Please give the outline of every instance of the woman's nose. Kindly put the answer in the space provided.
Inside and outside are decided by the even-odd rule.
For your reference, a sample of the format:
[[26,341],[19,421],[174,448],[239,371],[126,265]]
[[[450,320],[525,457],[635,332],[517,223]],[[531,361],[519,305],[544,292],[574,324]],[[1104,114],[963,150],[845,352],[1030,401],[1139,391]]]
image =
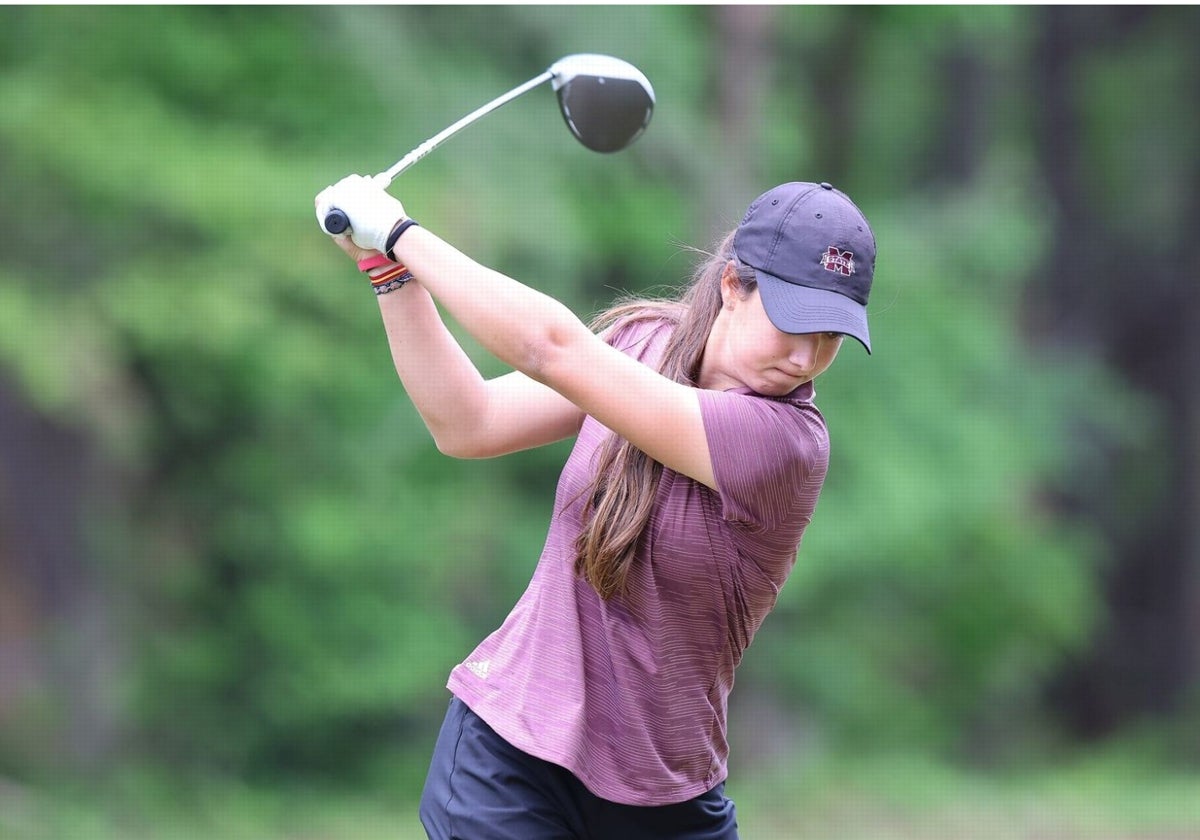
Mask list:
[[803,334],[794,336],[789,355],[789,361],[798,368],[806,372],[814,369],[820,350],[822,334]]

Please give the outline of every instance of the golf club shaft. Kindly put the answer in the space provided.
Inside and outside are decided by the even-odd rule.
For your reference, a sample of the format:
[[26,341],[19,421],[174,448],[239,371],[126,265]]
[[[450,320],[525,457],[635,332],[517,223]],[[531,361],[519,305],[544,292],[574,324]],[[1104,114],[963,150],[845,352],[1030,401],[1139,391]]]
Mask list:
[[[372,177],[382,189],[387,189],[395,178],[435,149],[446,140],[475,121],[554,77],[553,70],[547,70],[538,76],[496,98],[472,112],[418,146],[407,154],[390,168]],[[339,234],[349,229],[349,220],[341,210],[335,208],[326,215],[324,222],[325,230],[332,234]]]
[[485,115],[551,79],[554,74],[548,70],[538,76],[487,103],[424,142],[387,170],[376,175],[374,179],[379,186],[386,189],[396,177],[439,146],[443,142],[461,130]]

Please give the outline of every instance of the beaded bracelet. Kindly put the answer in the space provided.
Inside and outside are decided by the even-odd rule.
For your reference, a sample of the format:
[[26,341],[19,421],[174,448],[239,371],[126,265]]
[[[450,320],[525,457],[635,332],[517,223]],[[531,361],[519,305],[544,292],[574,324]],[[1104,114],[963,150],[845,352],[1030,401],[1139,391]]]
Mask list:
[[408,282],[407,279],[396,279],[382,285],[374,286],[375,296],[381,296],[401,288]]

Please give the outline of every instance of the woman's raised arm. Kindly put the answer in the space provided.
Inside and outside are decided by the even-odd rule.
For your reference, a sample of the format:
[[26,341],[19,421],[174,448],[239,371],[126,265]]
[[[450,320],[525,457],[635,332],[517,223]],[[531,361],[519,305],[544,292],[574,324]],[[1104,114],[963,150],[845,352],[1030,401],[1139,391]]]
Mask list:
[[[407,266],[420,286],[495,357],[564,398],[581,412],[590,415],[668,467],[713,487],[715,483],[696,390],[676,383],[607,344],[558,300],[478,263],[431,232],[413,224],[397,239],[387,240],[406,216],[401,204],[367,179],[352,175],[317,196],[318,220],[329,206],[336,206],[348,214],[357,246],[391,252],[395,259]],[[438,395],[445,388],[414,359],[438,359],[429,369],[444,368],[455,372],[451,387],[477,388],[470,371],[451,359],[455,352],[439,342],[424,354],[415,346],[436,334],[430,328],[437,309],[415,289],[406,287],[384,296],[396,299],[383,307],[390,337],[395,332],[404,372],[425,392]],[[463,404],[472,418],[469,428],[507,428],[509,421],[486,420],[492,407],[512,408],[516,401],[471,399]],[[523,384],[515,390],[543,394],[535,404],[538,428],[559,431],[568,424],[544,393]],[[410,315],[401,308],[413,297],[424,311]],[[432,430],[442,425],[442,417],[426,418]],[[450,417],[449,426],[461,422]]]

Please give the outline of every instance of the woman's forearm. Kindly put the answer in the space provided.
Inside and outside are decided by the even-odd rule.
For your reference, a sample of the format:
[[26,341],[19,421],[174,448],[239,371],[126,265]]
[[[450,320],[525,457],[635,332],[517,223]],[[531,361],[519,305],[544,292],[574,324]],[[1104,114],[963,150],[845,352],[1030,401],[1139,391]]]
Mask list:
[[378,298],[387,339],[396,371],[409,396],[441,451],[453,455],[462,453],[471,443],[481,425],[486,421],[487,403],[486,383],[477,369],[444,324],[429,293],[417,283],[410,282],[400,289]]
[[432,233],[419,226],[406,231],[393,251],[443,308],[494,356],[535,379],[545,382],[544,373],[553,355],[568,351],[572,342],[595,338],[590,330],[562,303],[476,262]]

